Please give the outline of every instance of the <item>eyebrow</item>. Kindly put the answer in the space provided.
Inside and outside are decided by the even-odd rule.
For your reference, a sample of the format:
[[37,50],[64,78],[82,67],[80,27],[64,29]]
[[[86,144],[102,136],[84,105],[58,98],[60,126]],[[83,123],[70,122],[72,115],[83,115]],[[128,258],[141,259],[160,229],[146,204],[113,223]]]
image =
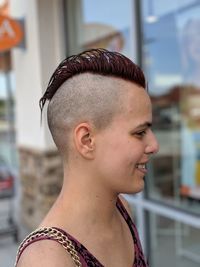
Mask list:
[[138,128],[143,128],[143,127],[147,128],[151,128],[152,126],[152,122],[147,122],[140,124],[135,127]]

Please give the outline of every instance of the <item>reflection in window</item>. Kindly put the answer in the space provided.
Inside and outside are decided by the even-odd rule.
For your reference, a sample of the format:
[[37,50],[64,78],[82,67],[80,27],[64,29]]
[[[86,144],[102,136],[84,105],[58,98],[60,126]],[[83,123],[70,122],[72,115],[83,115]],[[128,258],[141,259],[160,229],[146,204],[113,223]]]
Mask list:
[[17,151],[15,141],[15,129],[14,106],[14,91],[13,74],[11,70],[10,52],[0,54],[0,156],[1,162],[5,162],[5,164],[9,165],[15,168],[17,167]]
[[[75,28],[73,32],[69,29],[70,39],[74,39],[73,45],[69,46],[70,54],[74,53],[74,47],[76,47],[76,51],[80,51],[92,48],[105,48],[110,50],[115,51],[121,52],[128,56],[131,56],[131,49],[130,45],[132,18],[131,19],[132,1],[130,0],[121,0],[117,2],[117,5],[115,0],[108,1],[104,0],[100,1],[82,0],[83,1],[78,1],[79,5],[76,5],[75,13],[76,17],[74,21]],[[68,9],[70,10],[73,8],[69,5]]]
[[[147,179],[148,185],[148,197],[186,209],[192,212],[199,213],[200,191],[200,83],[200,1],[183,1],[183,3],[175,1],[143,1],[142,9],[143,29],[143,62],[145,71],[148,77],[149,87],[149,91],[152,99],[154,120],[154,129],[160,143],[160,153],[151,161],[150,170],[150,179]],[[148,6],[150,2],[153,7],[153,11],[157,19],[153,21],[147,20],[148,16]]]

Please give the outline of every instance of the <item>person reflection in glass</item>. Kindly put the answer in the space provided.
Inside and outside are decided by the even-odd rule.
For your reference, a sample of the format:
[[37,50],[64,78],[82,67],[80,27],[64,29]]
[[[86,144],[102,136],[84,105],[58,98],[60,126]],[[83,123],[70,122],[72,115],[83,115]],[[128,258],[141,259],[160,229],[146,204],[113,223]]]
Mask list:
[[188,195],[193,198],[200,199],[200,19],[190,19],[185,25],[183,29],[183,51],[182,58],[184,83],[184,87],[181,93],[182,99],[181,97],[182,115],[182,125],[181,138],[182,142],[181,151],[182,155],[181,166],[181,174],[183,194]]

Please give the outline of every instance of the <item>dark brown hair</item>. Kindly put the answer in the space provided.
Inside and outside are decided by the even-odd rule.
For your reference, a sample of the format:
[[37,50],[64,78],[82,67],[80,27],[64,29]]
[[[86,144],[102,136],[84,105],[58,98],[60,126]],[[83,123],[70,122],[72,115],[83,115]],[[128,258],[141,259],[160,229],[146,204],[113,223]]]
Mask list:
[[54,95],[59,88],[65,81],[74,76],[83,73],[87,72],[97,74],[108,76],[112,76],[124,79],[135,83],[140,86],[144,88],[146,87],[146,83],[145,78],[143,72],[138,65],[134,63],[127,57],[117,52],[111,52],[105,49],[92,49],[83,52],[77,55],[70,56],[62,61],[56,69],[52,76],[50,80],[47,88],[43,96],[39,101],[41,112],[45,104],[46,100],[51,100]]

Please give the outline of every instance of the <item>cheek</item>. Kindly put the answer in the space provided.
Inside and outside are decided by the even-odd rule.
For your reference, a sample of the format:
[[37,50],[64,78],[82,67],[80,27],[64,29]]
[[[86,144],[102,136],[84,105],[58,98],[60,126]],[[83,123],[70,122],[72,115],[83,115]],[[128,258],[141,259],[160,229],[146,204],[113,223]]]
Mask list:
[[98,157],[97,161],[99,162],[99,168],[100,168],[106,172],[107,174],[115,171],[120,169],[122,165],[127,164],[130,160],[128,159],[130,155],[130,153],[129,152],[124,150],[124,144],[123,146],[122,142],[112,142],[114,141],[107,143],[101,151],[98,151]]
[[133,168],[134,164],[134,163],[138,161],[138,157],[134,150],[129,146],[124,146],[118,147],[120,146],[114,146],[116,147],[111,147],[105,151],[104,156],[104,163],[103,161],[104,167],[106,167],[112,171],[120,172],[127,171],[127,169]]

